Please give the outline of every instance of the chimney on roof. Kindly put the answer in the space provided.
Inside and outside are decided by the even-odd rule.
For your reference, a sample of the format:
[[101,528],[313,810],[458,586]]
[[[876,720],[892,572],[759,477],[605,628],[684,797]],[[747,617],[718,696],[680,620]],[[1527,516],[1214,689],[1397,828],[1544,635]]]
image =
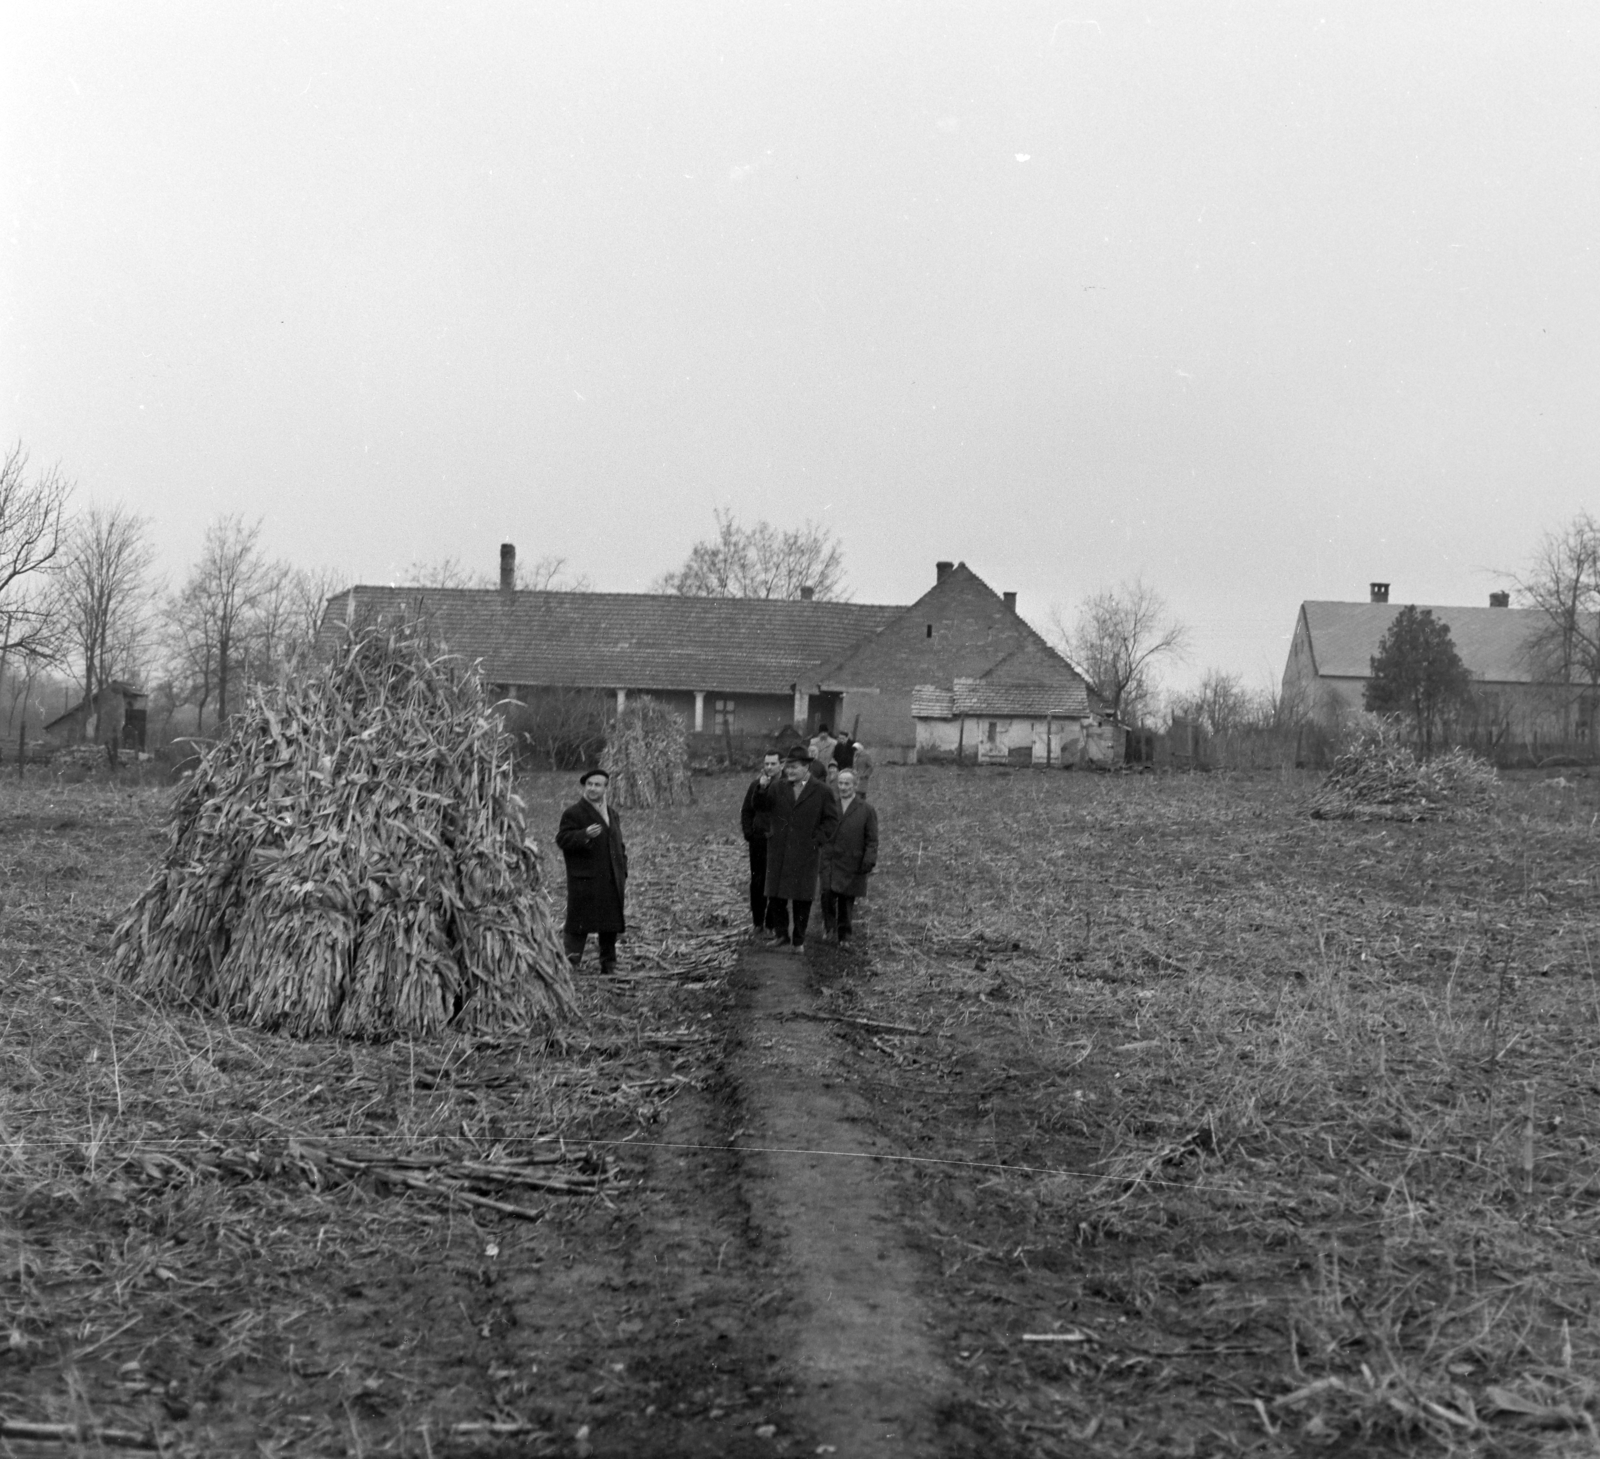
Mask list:
[[502,594],[511,595],[515,588],[515,573],[516,551],[513,543],[502,543],[500,550],[500,565],[499,584]]
[[1385,582],[1371,582],[1370,587],[1370,601],[1375,604],[1385,603],[1389,601],[1390,584]]
[[937,561],[936,566],[936,585],[944,582],[953,571],[954,563],[950,561]]
[[1510,591],[1494,591],[1489,594],[1489,607],[1494,608],[1510,608]]
[[799,591],[800,600],[809,602],[814,600],[815,591],[813,586],[807,585],[803,585]]
[[1016,606],[1017,595],[1015,591],[1007,591],[1002,594],[1004,604],[1007,610],[1015,614]]

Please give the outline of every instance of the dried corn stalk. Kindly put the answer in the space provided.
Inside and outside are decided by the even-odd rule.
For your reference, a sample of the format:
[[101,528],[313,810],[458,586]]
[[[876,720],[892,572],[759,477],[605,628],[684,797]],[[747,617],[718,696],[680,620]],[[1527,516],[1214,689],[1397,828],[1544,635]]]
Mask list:
[[1493,766],[1465,749],[1453,749],[1423,762],[1401,741],[1395,728],[1381,721],[1364,722],[1313,797],[1310,814],[1317,819],[1382,819],[1414,821],[1470,816],[1488,808],[1498,782]]
[[683,717],[649,696],[638,696],[630,700],[610,728],[600,764],[610,775],[609,800],[620,807],[645,807],[685,803],[693,800],[688,768],[686,728]]
[[416,625],[379,623],[353,634],[329,661],[288,686],[259,688],[202,759],[178,799],[163,864],[115,932],[115,967],[146,992],[294,1033],[384,1038],[454,1026],[479,1031],[523,1029],[571,1010],[573,988],[545,891],[541,860],[512,787],[511,745],[485,698],[477,672],[440,652]]

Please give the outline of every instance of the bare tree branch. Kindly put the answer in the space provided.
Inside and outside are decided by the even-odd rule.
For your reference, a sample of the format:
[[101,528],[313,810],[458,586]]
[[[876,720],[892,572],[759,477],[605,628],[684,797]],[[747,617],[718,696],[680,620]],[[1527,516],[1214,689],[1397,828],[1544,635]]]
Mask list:
[[119,506],[109,508],[93,507],[67,531],[55,578],[55,601],[61,617],[63,634],[83,667],[84,693],[92,702],[114,677],[135,673],[150,630],[149,612],[153,595],[149,577],[155,557],[147,539],[148,521]]
[[1189,630],[1173,616],[1164,598],[1139,577],[1113,588],[1085,596],[1070,628],[1059,608],[1052,608],[1051,622],[1055,637],[1082,667],[1110,709],[1125,721],[1138,722],[1151,709],[1155,687],[1152,670],[1157,661],[1166,657],[1183,658],[1188,648]]
[[730,511],[715,511],[716,537],[695,544],[682,567],[655,580],[654,591],[693,596],[736,598],[791,599],[800,597],[802,588],[810,588],[818,600],[847,600],[842,545],[831,530],[808,520],[802,527],[780,531],[764,520],[751,527],[741,526]]
[[59,553],[63,537],[65,506],[72,488],[55,466],[28,477],[28,455],[19,442],[10,449],[0,467],[0,667],[9,657],[47,658],[51,651],[51,599],[43,587],[43,577]]

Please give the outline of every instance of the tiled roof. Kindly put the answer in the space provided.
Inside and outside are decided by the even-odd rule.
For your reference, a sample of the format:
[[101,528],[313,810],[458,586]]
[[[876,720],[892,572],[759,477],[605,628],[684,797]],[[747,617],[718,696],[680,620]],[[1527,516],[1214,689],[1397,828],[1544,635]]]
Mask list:
[[986,679],[955,679],[954,684],[955,712],[959,715],[991,715],[1013,717],[1047,717],[1082,718],[1088,715],[1087,695],[1081,680],[1076,684],[993,684]]
[[520,591],[508,596],[495,589],[434,589],[358,586],[329,600],[319,638],[331,637],[350,612],[356,618],[422,606],[450,650],[481,662],[491,683],[650,690],[721,690],[733,693],[787,693],[793,684],[816,686],[820,669],[903,613],[904,607],[818,601],[702,598],[673,595]]
[[[1528,642],[1548,620],[1536,609],[1418,605],[1429,607],[1434,617],[1448,625],[1456,649],[1467,669],[1476,677],[1489,682],[1526,683],[1534,681],[1527,655]],[[1380,641],[1403,606],[1397,603],[1307,601],[1302,605],[1318,676],[1370,678],[1370,661],[1378,652]]]
[[934,685],[920,685],[914,687],[912,693],[912,714],[914,718],[954,718],[954,693],[950,690],[943,690]]

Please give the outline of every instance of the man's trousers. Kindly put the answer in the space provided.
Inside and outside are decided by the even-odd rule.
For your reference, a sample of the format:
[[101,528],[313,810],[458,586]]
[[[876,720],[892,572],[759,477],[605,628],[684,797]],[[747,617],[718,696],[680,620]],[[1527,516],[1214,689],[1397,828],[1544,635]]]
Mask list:
[[[607,971],[616,966],[618,933],[602,931],[595,934],[598,945],[601,970]],[[575,967],[580,964],[589,934],[573,932],[564,928],[562,933],[564,948],[570,963]]]
[[764,888],[765,884],[768,847],[767,839],[762,835],[748,842],[750,873],[749,892],[750,908],[754,927],[759,930],[763,928],[774,929],[775,923]]
[[[792,943],[796,947],[803,945],[812,904],[810,900],[795,900],[788,902],[780,898],[770,898],[768,906],[772,929],[778,933],[780,942]],[[789,908],[793,910],[793,929],[789,928]]]
[[822,895],[822,910],[825,929],[835,934],[841,943],[848,942],[853,934],[852,922],[854,897],[825,890]]

